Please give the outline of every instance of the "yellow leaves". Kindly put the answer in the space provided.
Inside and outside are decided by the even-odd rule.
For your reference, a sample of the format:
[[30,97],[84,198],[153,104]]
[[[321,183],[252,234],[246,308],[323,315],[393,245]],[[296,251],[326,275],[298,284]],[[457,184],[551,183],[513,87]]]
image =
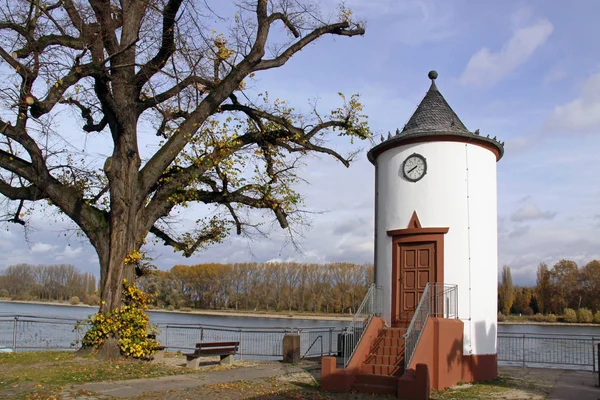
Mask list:
[[119,308],[103,314],[97,313],[88,321],[91,327],[86,333],[82,341],[83,346],[96,347],[103,343],[107,337],[117,337],[122,354],[137,358],[146,358],[153,354],[159,343],[147,336],[150,329],[148,316],[144,312],[153,296],[142,291],[134,285],[129,283],[124,278],[123,287],[123,300],[125,304]]
[[[234,50],[227,47],[227,40],[223,34],[219,34],[214,38],[213,43],[216,48],[216,56],[218,60],[226,60],[234,54]],[[214,35],[214,29],[213,32]]]
[[135,250],[130,253],[124,258],[124,264],[128,265],[132,265],[136,264],[143,259],[144,255],[143,251],[141,252],[137,250]]
[[339,4],[338,13],[338,17],[341,22],[342,22],[352,23],[352,18],[353,14],[352,10],[351,10],[347,8],[346,7],[344,3]]

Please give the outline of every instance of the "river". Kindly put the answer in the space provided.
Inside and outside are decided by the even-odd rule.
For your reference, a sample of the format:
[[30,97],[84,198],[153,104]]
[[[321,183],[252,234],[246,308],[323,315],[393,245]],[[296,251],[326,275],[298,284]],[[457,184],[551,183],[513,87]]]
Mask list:
[[[329,327],[340,329],[347,325],[347,321],[333,320],[322,320],[295,318],[287,318],[243,316],[211,315],[199,314],[191,312],[149,311],[150,320],[152,324],[191,324],[235,327],[270,328],[306,328]],[[9,316],[13,315],[51,318],[84,319],[97,311],[97,307],[89,307],[62,305],[6,302],[0,301],[0,316]]]
[[[190,312],[149,311],[151,323],[156,324],[191,324],[233,327],[245,327],[264,328],[268,327],[289,328],[303,328],[332,327],[338,329],[345,327],[349,322],[333,318],[329,320],[302,319],[301,317],[289,318],[242,316],[212,315],[199,314]],[[94,313],[97,309],[96,307],[89,307],[47,304],[19,303],[0,301],[0,315],[8,315],[31,316],[50,318],[85,319],[89,315]],[[568,336],[579,335],[600,336],[600,326],[561,325],[509,324],[498,324],[498,334],[520,334],[524,333],[539,334],[552,334]]]

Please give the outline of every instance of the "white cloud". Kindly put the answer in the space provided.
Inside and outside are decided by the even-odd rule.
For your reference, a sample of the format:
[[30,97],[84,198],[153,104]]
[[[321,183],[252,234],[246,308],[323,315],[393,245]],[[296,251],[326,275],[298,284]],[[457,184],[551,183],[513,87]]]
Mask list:
[[544,130],[548,132],[562,132],[583,133],[598,132],[600,129],[600,72],[597,72],[585,81],[581,90],[580,96],[572,101],[563,105],[556,106],[555,108],[544,124]]
[[528,220],[545,219],[552,219],[556,216],[556,212],[546,211],[542,211],[536,206],[530,203],[527,203],[520,208],[511,215],[511,220],[517,222]]
[[543,79],[543,84],[546,85],[557,82],[562,80],[567,76],[567,72],[565,68],[562,66],[556,65],[558,66],[555,66],[546,73]]
[[511,17],[511,21],[514,27],[518,28],[522,26],[530,21],[533,15],[533,9],[530,7],[525,7],[516,11]]
[[66,245],[63,251],[63,252],[60,253],[56,255],[55,260],[59,261],[62,260],[72,260],[82,255],[84,248],[80,247],[76,248],[72,247],[73,246]]
[[547,263],[550,267],[561,259],[574,260],[581,266],[594,259],[600,259],[599,247],[600,241],[597,229],[584,228],[576,229],[564,224],[551,224],[542,229],[532,229],[524,235],[512,238],[508,235],[499,235],[499,265],[509,265],[513,274],[513,279],[516,284],[523,285],[535,285],[536,267],[541,262]]
[[486,47],[481,49],[471,57],[459,81],[465,85],[473,85],[477,86],[492,85],[496,83],[530,59],[534,52],[547,41],[554,29],[553,25],[547,20],[543,19],[526,27],[516,29],[509,41],[504,44],[501,50],[494,52]]
[[532,226],[526,225],[518,225],[512,229],[508,236],[511,239],[523,236],[527,234],[530,230]]
[[[450,2],[430,0],[372,0],[368,1],[360,0],[349,0],[344,3],[353,11],[356,17],[367,19],[367,33],[370,27],[368,21],[387,17],[389,31],[394,33],[390,37],[395,41],[411,46],[418,46],[425,43],[436,42],[443,40],[455,35],[459,26],[455,20],[455,6]],[[324,0],[325,5],[329,4],[329,9],[332,10],[338,6],[338,1],[329,2]]]
[[46,253],[58,247],[56,246],[45,243],[37,242],[31,247],[31,251],[34,253]]

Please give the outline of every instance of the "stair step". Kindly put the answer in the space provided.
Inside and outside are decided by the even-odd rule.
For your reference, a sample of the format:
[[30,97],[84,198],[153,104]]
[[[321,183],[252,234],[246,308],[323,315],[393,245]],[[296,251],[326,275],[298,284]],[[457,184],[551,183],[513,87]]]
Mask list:
[[403,338],[404,334],[406,333],[406,329],[402,328],[382,328],[384,329],[380,329],[379,334],[380,337],[391,338]]
[[382,339],[382,344],[386,346],[388,346],[403,347],[405,344],[405,340],[403,337],[399,338],[387,338],[387,337]]
[[386,346],[377,346],[379,347],[372,348],[369,354],[378,355],[399,356],[403,356],[404,352],[404,347]]
[[403,355],[381,355],[371,354],[366,358],[365,364],[371,364],[392,365],[399,365],[404,359]]
[[368,374],[378,375],[393,376],[400,376],[403,371],[403,365],[393,365],[371,364],[362,364],[361,369],[361,373]]
[[388,386],[397,387],[397,381],[398,377],[394,376],[367,374],[361,373],[357,375],[357,379],[356,383],[369,384],[373,385]]
[[393,338],[383,337],[379,337],[372,343],[372,348],[379,346],[396,347],[403,347],[405,343],[404,339],[402,338]]
[[359,393],[373,394],[392,395],[397,395],[397,387],[366,384],[358,383],[353,383],[352,386],[352,390]]

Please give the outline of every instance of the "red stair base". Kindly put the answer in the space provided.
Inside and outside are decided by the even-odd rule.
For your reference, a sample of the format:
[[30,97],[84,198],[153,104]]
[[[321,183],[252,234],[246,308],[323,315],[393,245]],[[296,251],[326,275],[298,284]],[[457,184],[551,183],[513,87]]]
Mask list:
[[352,390],[363,393],[392,394],[397,394],[397,381],[404,371],[404,337],[405,329],[395,328],[383,328],[371,346],[370,351],[366,359],[361,366],[361,369],[356,381],[352,385]]

